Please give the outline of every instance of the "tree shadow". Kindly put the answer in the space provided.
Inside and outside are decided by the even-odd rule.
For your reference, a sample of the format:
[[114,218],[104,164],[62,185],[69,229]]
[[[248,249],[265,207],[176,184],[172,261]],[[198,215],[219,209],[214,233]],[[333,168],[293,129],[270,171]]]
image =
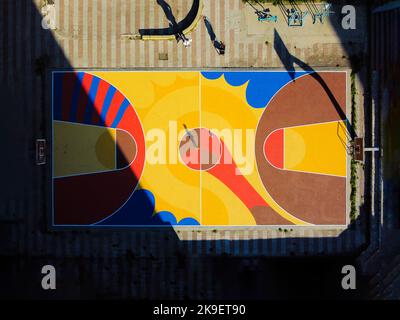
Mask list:
[[318,73],[309,65],[298,58],[292,55],[288,50],[276,29],[274,29],[274,49],[285,68],[287,70],[293,81],[295,81],[295,64],[299,67],[305,71],[310,72],[310,76],[314,78],[321,86],[324,90],[334,106],[336,111],[341,119],[345,120],[352,139],[358,136],[357,135],[346,115],[343,111],[340,105],[330,89],[326,83]]
[[[316,23],[318,17],[321,17],[321,7],[318,7],[315,2],[316,1],[310,0],[306,1],[303,3],[306,5],[307,9],[311,16],[313,20],[313,23]],[[321,6],[321,4],[318,5]],[[321,21],[322,23],[322,20]]]
[[[339,122],[337,124],[337,128],[336,133],[343,147],[348,155],[351,156],[353,151],[352,148],[352,142],[349,143],[347,142],[352,141],[352,137],[350,136],[346,126],[343,126],[343,124]],[[343,139],[341,133],[342,132],[344,132],[346,139]]]
[[306,13],[302,11],[302,10],[296,1],[289,1],[290,7],[290,8],[285,4],[288,4],[280,0],[276,2],[276,3],[281,12],[281,13],[284,17],[287,24],[293,27],[296,26],[302,26],[302,22],[300,21],[299,20],[300,25],[290,25],[290,19],[291,15],[295,12],[299,13],[300,17],[301,17]]
[[186,29],[190,27],[195,20],[199,12],[201,3],[200,0],[194,0],[190,10],[184,19],[178,22],[177,22],[175,17],[169,4],[164,0],[157,0],[157,3],[163,10],[169,23],[169,28],[157,28],[139,29],[139,34],[141,37],[148,36],[168,36],[175,35],[179,33],[184,33]]

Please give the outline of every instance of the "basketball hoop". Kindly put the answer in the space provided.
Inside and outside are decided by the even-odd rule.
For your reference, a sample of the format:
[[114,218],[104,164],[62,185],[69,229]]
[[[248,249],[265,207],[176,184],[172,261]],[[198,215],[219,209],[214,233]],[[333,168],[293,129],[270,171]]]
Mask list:
[[46,164],[46,140],[44,139],[37,139],[36,142],[36,165],[42,165]]
[[358,161],[363,161],[364,159],[364,139],[362,138],[356,137],[352,143],[352,150],[351,150],[355,160]]

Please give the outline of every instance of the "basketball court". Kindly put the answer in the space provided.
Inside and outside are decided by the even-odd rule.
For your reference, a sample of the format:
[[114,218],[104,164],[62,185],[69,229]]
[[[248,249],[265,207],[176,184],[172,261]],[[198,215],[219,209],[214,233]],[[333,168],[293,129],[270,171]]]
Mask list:
[[172,72],[112,71],[79,72],[53,72],[53,226],[121,227],[130,226],[243,226],[348,225],[347,186],[349,162],[348,148],[350,141],[347,125],[347,71],[297,72],[275,71],[203,71]]

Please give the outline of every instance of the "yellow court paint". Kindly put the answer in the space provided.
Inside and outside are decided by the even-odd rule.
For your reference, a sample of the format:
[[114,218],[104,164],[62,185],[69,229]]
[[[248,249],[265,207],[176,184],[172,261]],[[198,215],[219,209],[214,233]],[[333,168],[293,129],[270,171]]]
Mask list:
[[116,168],[115,154],[116,146],[116,130],[109,128],[54,121],[54,177],[93,173],[104,171],[113,170]]
[[[200,76],[198,72],[94,72],[93,74],[112,84],[127,97],[139,116],[146,138],[146,163],[140,182],[140,188],[151,190],[155,197],[155,212],[166,211],[172,212],[179,222],[182,218],[192,217],[201,222],[201,205],[200,172],[189,169],[178,160],[180,136],[174,134],[173,126],[179,132],[185,132],[184,125],[190,128],[196,128],[200,126],[199,112],[200,108],[199,85]],[[160,146],[159,151],[156,146]]]
[[284,169],[289,170],[340,176],[346,177],[346,160],[347,158],[346,145],[347,140],[345,123],[341,121],[307,125],[287,128],[284,129]]
[[[262,184],[257,171],[254,150],[254,141],[249,149],[246,142],[248,137],[242,136],[243,144],[233,146],[233,141],[223,134],[225,132],[229,133],[236,129],[241,129],[244,133],[245,129],[256,130],[259,119],[264,111],[264,109],[251,108],[248,104],[246,98],[246,93],[247,83],[241,86],[233,87],[227,84],[222,76],[220,79],[215,80],[201,79],[201,91],[202,115],[201,122],[202,126],[212,129],[224,142],[240,169],[244,171],[244,164],[235,156],[239,150],[241,154],[246,154],[250,156],[247,162],[254,169],[244,176],[254,188],[278,214],[294,224],[299,225],[307,225],[307,223],[291,215],[278,205],[265,189]],[[256,223],[251,213],[241,201],[233,194],[231,190],[218,181],[217,179],[206,172],[202,173],[202,221],[204,225],[255,225]],[[220,105],[225,105],[229,106],[229,111],[220,114]]]
[[[180,136],[171,135],[171,120],[176,128],[184,133],[184,124],[189,128],[206,127],[216,131],[217,135],[224,139],[220,134],[223,130],[248,129],[255,131],[263,110],[250,107],[246,100],[246,84],[235,88],[227,84],[225,79],[211,80],[206,79],[197,72],[157,72],[91,72],[95,75],[112,84],[129,100],[140,118],[146,138],[146,161],[139,188],[151,190],[155,197],[155,212],[166,211],[173,212],[178,221],[187,217],[192,217],[200,221],[202,225],[255,225],[255,221],[251,213],[231,190],[210,174],[189,169],[182,162],[173,163],[173,158],[178,156]],[[294,224],[306,225],[307,223],[291,215],[278,205],[263,187],[257,171],[253,145],[247,151],[245,142],[241,153],[250,152],[250,163],[254,170],[245,177],[254,188],[271,206],[279,214]],[[161,154],[160,161],[165,159],[167,163],[153,163],[151,159],[154,153],[154,143],[161,142],[161,138],[166,140],[165,154]],[[229,105],[229,112],[221,113],[221,104]],[[166,136],[162,138],[155,135],[159,131],[165,132]],[[235,162],[240,163],[232,149]],[[230,147],[230,143],[226,140],[226,144]]]

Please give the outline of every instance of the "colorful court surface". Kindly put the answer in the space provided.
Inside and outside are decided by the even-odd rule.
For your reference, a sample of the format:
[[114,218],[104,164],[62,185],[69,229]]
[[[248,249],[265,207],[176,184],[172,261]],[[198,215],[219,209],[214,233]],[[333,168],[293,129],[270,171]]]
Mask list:
[[347,221],[346,188],[348,160],[347,153],[348,137],[346,112],[347,72],[281,72],[277,71],[231,72],[148,72],[97,71],[93,72],[53,72],[53,226],[123,227],[128,226],[200,226],[313,225],[345,225]]

